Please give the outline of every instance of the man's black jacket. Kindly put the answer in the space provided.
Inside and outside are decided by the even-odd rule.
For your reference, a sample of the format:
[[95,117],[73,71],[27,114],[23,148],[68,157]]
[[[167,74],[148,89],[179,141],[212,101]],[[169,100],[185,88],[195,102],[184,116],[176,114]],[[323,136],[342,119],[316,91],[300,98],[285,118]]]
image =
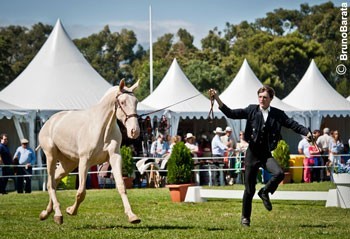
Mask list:
[[[264,124],[263,116],[261,111],[259,105],[250,105],[243,109],[230,109],[224,104],[220,109],[228,118],[235,119],[247,119],[244,137],[247,142],[254,145],[261,143],[257,141],[261,139],[261,130]],[[305,136],[308,134],[309,130],[305,127],[299,124],[295,121],[287,116],[284,111],[278,109],[271,106],[266,123],[265,121],[265,126],[268,130],[267,134],[268,140],[269,152],[275,149],[277,145],[278,141],[282,139],[281,132],[281,127],[283,126],[291,129],[297,133]]]

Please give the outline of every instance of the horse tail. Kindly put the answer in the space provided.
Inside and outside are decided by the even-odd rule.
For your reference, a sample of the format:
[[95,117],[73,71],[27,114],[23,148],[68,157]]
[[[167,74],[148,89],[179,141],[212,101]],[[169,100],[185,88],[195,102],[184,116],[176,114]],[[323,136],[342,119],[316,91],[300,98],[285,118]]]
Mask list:
[[40,143],[35,149],[35,151],[38,151],[41,147]]

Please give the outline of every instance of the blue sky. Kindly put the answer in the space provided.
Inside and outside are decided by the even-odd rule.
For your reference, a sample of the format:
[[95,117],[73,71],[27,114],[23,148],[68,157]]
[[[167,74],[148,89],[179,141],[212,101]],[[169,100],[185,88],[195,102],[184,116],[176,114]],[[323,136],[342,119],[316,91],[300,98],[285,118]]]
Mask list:
[[[153,42],[159,37],[166,33],[176,33],[179,28],[184,28],[190,32],[194,37],[195,45],[199,47],[201,39],[207,35],[209,30],[218,27],[221,31],[224,27],[226,22],[233,24],[237,24],[244,20],[251,22],[258,18],[264,17],[268,11],[272,11],[277,8],[294,9],[299,9],[301,3],[308,3],[310,6],[326,2],[326,0],[314,0],[310,1],[302,0],[272,0],[268,1],[258,0],[247,0],[243,1],[229,0],[125,0],[62,0],[58,1],[46,0],[0,0],[0,26],[17,25],[30,27],[34,24],[40,22],[47,24],[54,25],[59,17],[62,23],[72,39],[84,37],[100,31],[108,24],[113,32],[118,31],[123,28],[131,29],[136,33],[139,43],[143,45],[148,44],[149,40],[149,6],[152,5],[152,22]],[[340,6],[343,1],[335,0],[334,2],[336,6]]]

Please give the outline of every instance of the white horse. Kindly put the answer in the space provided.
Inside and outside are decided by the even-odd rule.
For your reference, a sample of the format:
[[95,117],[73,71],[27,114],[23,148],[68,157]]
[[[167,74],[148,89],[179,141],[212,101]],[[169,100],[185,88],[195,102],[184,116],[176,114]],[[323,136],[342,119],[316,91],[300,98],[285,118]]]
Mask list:
[[139,135],[140,131],[136,112],[137,104],[137,100],[133,93],[134,89],[138,87],[138,82],[129,88],[125,87],[125,83],[123,79],[118,87],[108,91],[98,104],[86,110],[78,111],[62,111],[52,116],[44,125],[40,132],[39,137],[40,146],[43,150],[46,156],[48,177],[47,187],[49,195],[49,202],[47,208],[41,212],[39,218],[43,220],[47,219],[50,213],[54,210],[54,221],[58,224],[63,224],[63,217],[56,194],[56,188],[61,179],[74,169],[78,167],[79,171],[79,185],[74,204],[66,209],[67,215],[76,215],[78,210],[79,205],[83,202],[86,194],[86,179],[89,168],[94,165],[103,163],[109,160],[116,182],[116,187],[122,199],[126,215],[130,223],[138,223],[141,221],[132,211],[127,197],[122,175],[122,159],[120,155],[120,147],[122,138],[121,131],[117,125],[116,118],[123,123],[127,130],[128,137],[136,139]]

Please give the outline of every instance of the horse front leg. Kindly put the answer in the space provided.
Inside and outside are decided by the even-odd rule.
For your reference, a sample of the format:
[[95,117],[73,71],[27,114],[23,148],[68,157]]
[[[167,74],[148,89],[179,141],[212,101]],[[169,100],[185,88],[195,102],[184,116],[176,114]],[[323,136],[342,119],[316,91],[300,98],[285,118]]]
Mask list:
[[115,153],[111,153],[113,154],[110,154],[110,162],[112,169],[113,174],[116,182],[116,187],[121,197],[123,204],[125,212],[125,213],[128,217],[129,222],[135,224],[139,223],[142,221],[132,212],[130,204],[127,196],[125,187],[124,182],[122,176],[122,159],[120,155]]
[[66,213],[69,215],[77,215],[78,209],[80,205],[84,200],[86,195],[86,181],[88,170],[87,160],[80,160],[79,167],[79,186],[76,195],[74,204],[71,206],[66,208]]

